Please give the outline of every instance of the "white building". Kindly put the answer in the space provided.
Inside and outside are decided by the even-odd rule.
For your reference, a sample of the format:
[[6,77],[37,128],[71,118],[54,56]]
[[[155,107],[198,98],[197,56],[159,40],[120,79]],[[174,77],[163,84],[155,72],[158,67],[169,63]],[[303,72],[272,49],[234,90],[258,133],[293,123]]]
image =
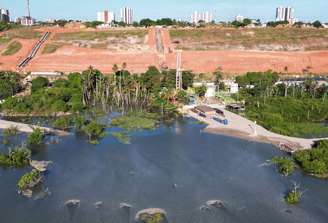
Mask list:
[[239,91],[239,87],[238,83],[234,82],[236,81],[230,80],[225,80],[223,81],[225,85],[229,92],[229,93],[234,94],[238,93]]
[[97,14],[97,21],[102,22],[106,24],[109,24],[113,22],[114,20],[115,22],[115,16],[114,12],[113,12],[106,10],[105,11],[99,12]]
[[36,22],[37,21],[33,18],[28,16],[24,16],[22,17],[21,17],[17,19],[17,23],[18,23],[24,26],[33,26]]
[[191,21],[193,24],[197,24],[201,21],[206,22],[204,23],[209,23],[213,21],[213,14],[211,12],[207,11],[203,12],[199,12],[195,11],[191,16]]
[[279,22],[283,21],[287,21],[292,24],[296,22],[296,19],[294,17],[294,9],[290,7],[278,7],[276,10],[276,21]]
[[1,8],[0,9],[0,22],[10,22],[10,17],[9,10]]
[[133,22],[133,11],[132,9],[128,7],[125,7],[121,9],[121,21],[125,23],[126,24],[131,25]]

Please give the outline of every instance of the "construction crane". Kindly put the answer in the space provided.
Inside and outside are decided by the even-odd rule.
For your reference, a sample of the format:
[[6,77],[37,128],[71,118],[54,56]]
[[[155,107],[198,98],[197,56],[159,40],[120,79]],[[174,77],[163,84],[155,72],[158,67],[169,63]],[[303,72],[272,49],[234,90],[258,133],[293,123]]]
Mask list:
[[182,88],[182,68],[181,70],[182,62],[181,56],[182,54],[182,50],[178,50],[176,51],[177,55],[177,59],[176,63],[177,61],[176,68],[176,90],[181,90]]

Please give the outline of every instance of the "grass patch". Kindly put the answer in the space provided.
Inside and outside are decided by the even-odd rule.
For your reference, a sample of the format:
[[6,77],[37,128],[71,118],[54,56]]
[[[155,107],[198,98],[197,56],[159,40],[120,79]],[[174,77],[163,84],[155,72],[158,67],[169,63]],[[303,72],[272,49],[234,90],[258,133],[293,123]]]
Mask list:
[[147,31],[145,30],[113,30],[109,31],[102,31],[90,32],[86,31],[82,32],[62,33],[59,33],[54,36],[54,41],[65,41],[86,40],[94,40],[96,39],[101,40],[105,40],[110,37],[119,38],[126,38],[130,36],[134,36],[143,37],[147,34]]
[[11,39],[15,38],[22,39],[36,39],[41,37],[41,33],[30,27],[22,27],[24,28],[20,28],[9,30],[7,33],[7,37],[9,37]]
[[60,44],[54,43],[50,43],[52,44],[46,44],[42,52],[42,54],[51,54],[57,51],[62,45]]
[[118,117],[113,119],[111,125],[117,127],[121,128],[128,131],[144,130],[148,130],[155,129],[155,128],[157,124],[157,114],[144,112],[133,112],[126,115]]
[[7,36],[0,36],[0,45],[3,45],[9,43],[11,40],[11,38]]
[[8,56],[13,55],[20,51],[21,47],[22,49],[22,45],[21,43],[17,41],[14,41],[10,43],[4,51],[3,50],[2,56]]
[[113,132],[111,133],[113,137],[117,139],[120,143],[125,144],[130,144],[130,138],[128,134],[123,132]]
[[[287,97],[277,97],[269,98],[264,102],[254,97],[248,100],[246,106],[246,116],[250,119],[256,121],[267,129],[280,134],[297,137],[307,137],[312,138],[327,137],[328,133],[328,126],[322,124],[321,121],[328,119],[328,101],[323,102],[321,99],[316,99],[308,98],[298,99]],[[256,103],[260,101],[260,107]]]
[[196,29],[171,29],[170,33],[172,40],[179,40],[178,48],[187,49],[197,49],[201,50],[212,49],[216,49],[220,46],[235,46],[239,45],[250,48],[264,44],[274,44],[284,46],[297,44],[306,46],[312,47],[326,49],[328,42],[328,30],[324,29],[284,28],[243,29],[227,28],[200,28]]

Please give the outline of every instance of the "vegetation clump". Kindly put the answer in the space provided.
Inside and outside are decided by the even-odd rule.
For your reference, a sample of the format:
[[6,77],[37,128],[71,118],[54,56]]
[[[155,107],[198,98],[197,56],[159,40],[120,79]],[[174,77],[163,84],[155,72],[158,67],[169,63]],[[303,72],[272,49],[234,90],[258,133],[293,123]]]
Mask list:
[[47,44],[46,46],[45,44],[44,50],[43,48],[42,54],[51,54],[56,52],[61,46],[62,45],[56,44]]
[[39,146],[43,144],[44,138],[45,136],[43,131],[39,128],[35,128],[31,134],[29,136],[28,134],[27,143],[29,146]]
[[140,221],[144,223],[162,223],[164,220],[163,214],[161,213],[156,213],[151,215],[147,214],[141,214],[140,217]]
[[6,167],[19,168],[25,167],[29,165],[29,163],[31,155],[31,151],[25,148],[15,148],[17,149],[10,150],[8,154],[0,154],[0,166]]
[[278,171],[285,176],[288,176],[293,173],[295,169],[295,165],[293,160],[289,158],[285,157],[275,157],[270,161],[274,164],[277,165]]
[[[73,73],[68,76],[68,80],[58,80],[52,83],[51,88],[45,88],[50,85],[48,80],[43,78],[37,78],[32,81],[32,94],[27,96],[21,97],[14,97],[8,98],[1,106],[3,112],[7,113],[11,113],[41,115],[45,116],[52,115],[57,113],[82,111],[85,108],[82,101],[81,80],[81,74]],[[1,81],[0,83],[0,95],[1,93]]]
[[120,116],[112,120],[111,125],[117,127],[121,128],[128,131],[134,131],[139,130],[146,129],[150,130],[155,128],[157,123],[157,115],[153,113],[141,112],[131,112],[126,115]]
[[300,186],[295,183],[294,182],[294,186],[292,190],[288,192],[286,196],[285,195],[285,200],[287,204],[294,205],[300,202],[302,196],[302,192],[300,190]]
[[71,122],[72,122],[71,118],[67,116],[63,116],[63,117],[56,118],[56,120],[52,123],[54,124],[52,124],[54,128],[62,130],[68,130],[70,127]]
[[10,56],[15,54],[22,48],[22,44],[21,43],[17,41],[13,41],[13,43],[12,41],[2,53],[2,56]]
[[49,84],[49,80],[46,78],[42,77],[38,77],[32,80],[32,92],[35,92],[48,86]]
[[14,95],[19,92],[22,88],[21,84],[20,83],[20,76],[18,73],[9,71],[0,71],[0,100],[5,99]]
[[42,178],[40,172],[34,169],[32,171],[23,175],[20,179],[17,184],[17,186],[20,191],[24,191],[24,190],[32,188],[36,186],[40,183]]
[[300,166],[306,173],[322,178],[327,178],[328,176],[328,140],[324,140],[326,141],[321,141],[317,143],[317,144],[313,149],[309,150],[299,151],[293,154],[294,159],[295,159]]
[[241,88],[237,97],[245,101],[246,109],[245,115],[250,119],[256,121],[265,128],[277,133],[290,136],[299,137],[324,137],[328,135],[328,126],[321,123],[328,119],[328,102],[327,97],[328,93],[328,89],[325,85],[320,86],[313,79],[309,79],[300,84],[289,84],[277,82],[279,78],[277,73],[269,72],[264,72],[248,73],[244,76],[235,78]]
[[10,144],[11,138],[15,136],[17,136],[18,131],[17,127],[13,126],[12,126],[8,128],[4,130],[3,129],[2,138],[3,136],[2,143],[8,145],[6,144]]
[[99,144],[99,139],[104,137],[105,135],[105,126],[100,124],[95,120],[93,120],[88,124],[83,127],[83,131],[87,134],[89,138],[89,142],[92,144]]
[[128,136],[129,135],[123,132],[112,132],[112,134],[111,132],[112,136],[116,138],[120,143],[125,144],[130,144],[130,137]]

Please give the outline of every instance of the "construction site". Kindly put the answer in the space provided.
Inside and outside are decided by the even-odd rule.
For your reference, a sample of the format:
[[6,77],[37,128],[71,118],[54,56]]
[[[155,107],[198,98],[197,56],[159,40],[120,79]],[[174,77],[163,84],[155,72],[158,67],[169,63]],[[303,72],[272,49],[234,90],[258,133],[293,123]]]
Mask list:
[[[219,28],[197,28],[183,29],[159,27],[141,28],[114,28],[106,30],[100,30],[84,27],[80,24],[70,24],[65,27],[32,27],[15,29],[0,33],[0,69],[24,72],[78,72],[84,70],[89,66],[93,66],[105,73],[112,72],[113,64],[127,63],[127,69],[136,73],[145,71],[149,66],[155,66],[162,69],[176,69],[177,63],[177,51],[181,53],[181,66],[183,70],[189,70],[199,73],[209,73],[214,71],[219,67],[226,75],[237,75],[252,71],[263,71],[272,70],[280,73],[299,74],[314,74],[323,75],[328,73],[328,31],[308,29],[296,31],[290,28],[280,29],[263,29],[259,30],[249,29],[242,30]],[[13,43],[19,43],[19,47],[14,50],[9,49]],[[8,54],[2,52],[10,50]]]

